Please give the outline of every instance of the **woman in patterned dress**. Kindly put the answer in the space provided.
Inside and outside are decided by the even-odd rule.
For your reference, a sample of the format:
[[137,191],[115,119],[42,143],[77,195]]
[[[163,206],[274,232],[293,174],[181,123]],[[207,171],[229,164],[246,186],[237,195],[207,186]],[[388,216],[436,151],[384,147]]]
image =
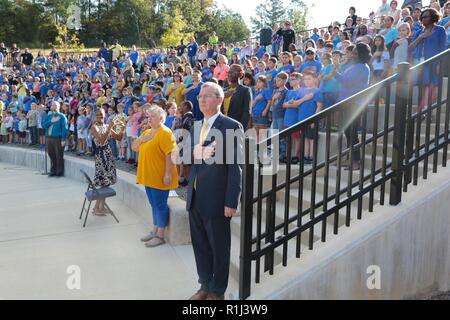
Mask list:
[[[96,187],[108,187],[116,183],[116,168],[109,141],[110,135],[114,139],[120,141],[122,138],[125,125],[120,120],[115,119],[107,124],[104,123],[105,115],[104,109],[99,108],[95,116],[96,122],[91,128],[91,133],[96,144],[95,161],[95,170],[94,183]],[[105,207],[105,199],[97,200],[92,214],[104,216],[107,211]]]

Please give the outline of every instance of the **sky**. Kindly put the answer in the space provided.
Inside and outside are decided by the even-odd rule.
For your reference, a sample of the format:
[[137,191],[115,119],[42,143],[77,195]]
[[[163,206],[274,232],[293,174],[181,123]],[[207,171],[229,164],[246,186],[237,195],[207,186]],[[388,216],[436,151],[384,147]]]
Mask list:
[[[359,16],[368,17],[371,11],[376,11],[383,1],[379,0],[303,0],[310,7],[309,22],[309,28],[318,27],[324,27],[330,24],[330,22],[338,20],[338,21],[343,22],[348,15],[348,9],[351,5],[356,8],[356,14]],[[251,26],[250,17],[254,14],[256,6],[265,1],[259,0],[215,0],[220,5],[224,5],[236,12],[240,13],[243,17],[248,26]],[[402,0],[398,1],[400,6],[403,4]],[[428,4],[428,0],[424,0],[423,3]],[[287,4],[288,0],[282,0]],[[314,3],[314,7],[310,6]]]

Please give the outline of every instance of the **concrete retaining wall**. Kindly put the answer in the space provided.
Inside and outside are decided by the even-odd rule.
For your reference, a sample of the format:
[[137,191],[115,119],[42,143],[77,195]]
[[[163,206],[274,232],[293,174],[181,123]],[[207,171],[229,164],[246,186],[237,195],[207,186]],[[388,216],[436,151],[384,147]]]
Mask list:
[[[373,213],[365,213],[362,220],[356,222],[348,229],[341,231],[339,235],[328,238],[326,243],[320,243],[311,251],[305,251],[299,259],[289,259],[287,267],[276,267],[273,276],[264,275],[260,285],[252,285],[251,299],[405,299],[436,290],[445,291],[450,290],[450,199],[450,169],[440,167],[437,174],[430,174],[428,180],[419,182],[419,186],[410,188],[409,192],[403,195],[403,202],[397,206],[376,206]],[[369,289],[367,283],[376,283],[372,277],[379,271],[380,289]]]
[[[151,209],[143,186],[135,184],[135,175],[118,170],[118,177],[117,182],[113,187],[117,193],[117,198],[121,201],[133,211],[140,216],[142,221],[150,227],[153,227]],[[169,197],[170,217],[169,226],[166,235],[167,240],[173,245],[189,244],[191,242],[189,229],[188,214],[185,208],[185,202],[177,197]],[[6,146],[0,146],[0,162],[10,163],[16,165],[32,168],[44,172],[45,168],[45,153],[42,151]],[[89,176],[94,177],[94,162],[73,157],[65,156],[65,177],[86,183],[84,178],[80,172],[80,168],[87,172]],[[83,201],[83,195],[80,194],[80,209]],[[48,158],[48,167],[50,169],[50,162]],[[120,221],[120,212],[117,213]]]

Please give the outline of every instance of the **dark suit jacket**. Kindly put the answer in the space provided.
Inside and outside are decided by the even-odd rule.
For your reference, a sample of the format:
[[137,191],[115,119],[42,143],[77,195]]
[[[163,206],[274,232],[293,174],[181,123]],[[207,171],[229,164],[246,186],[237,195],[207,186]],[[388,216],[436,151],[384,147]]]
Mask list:
[[[237,208],[239,202],[242,185],[242,167],[237,163],[238,153],[243,160],[244,136],[242,125],[236,121],[230,118],[220,114],[215,121],[205,141],[204,146],[205,146],[216,140],[216,155],[223,154],[223,161],[219,163],[208,164],[203,161],[196,160],[193,164],[190,171],[187,198],[187,210],[192,210],[193,193],[196,192],[196,206],[202,215],[211,217],[224,215],[224,207]],[[191,138],[192,154],[195,145],[198,144],[202,121],[197,121],[191,131]],[[226,151],[227,141],[227,140],[234,139],[233,147]],[[231,137],[226,134],[226,129],[239,133]],[[217,137],[213,137],[213,135],[220,132],[223,138]],[[227,157],[232,159],[231,163],[227,163]],[[196,190],[194,191],[194,182],[196,178]],[[231,144],[230,140],[227,144]]]
[[[236,91],[233,95],[231,99],[230,104],[228,111],[227,116],[241,123],[245,131],[247,128],[250,117],[250,105],[252,97],[251,96],[251,90],[248,86],[238,85]],[[224,112],[222,104],[222,113]]]

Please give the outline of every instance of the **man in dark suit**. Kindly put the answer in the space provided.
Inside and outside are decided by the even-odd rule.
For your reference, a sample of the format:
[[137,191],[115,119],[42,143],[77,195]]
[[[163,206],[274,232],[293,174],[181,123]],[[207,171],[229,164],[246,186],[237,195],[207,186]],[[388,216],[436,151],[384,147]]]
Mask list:
[[222,113],[235,120],[241,123],[245,131],[247,128],[250,117],[250,105],[252,97],[251,96],[251,91],[249,87],[239,84],[239,80],[243,78],[244,73],[241,65],[234,64],[230,66],[227,78],[229,86],[225,94],[224,99],[221,110],[222,110]]
[[198,97],[200,109],[204,115],[203,121],[196,122],[191,130],[191,144],[193,159],[193,164],[190,172],[187,199],[187,203],[192,241],[199,280],[201,287],[190,299],[195,300],[222,300],[228,284],[231,240],[230,220],[236,213],[240,197],[242,170],[238,162],[242,161],[244,132],[241,124],[219,112],[224,98],[223,89],[218,84],[208,82],[203,85]]

